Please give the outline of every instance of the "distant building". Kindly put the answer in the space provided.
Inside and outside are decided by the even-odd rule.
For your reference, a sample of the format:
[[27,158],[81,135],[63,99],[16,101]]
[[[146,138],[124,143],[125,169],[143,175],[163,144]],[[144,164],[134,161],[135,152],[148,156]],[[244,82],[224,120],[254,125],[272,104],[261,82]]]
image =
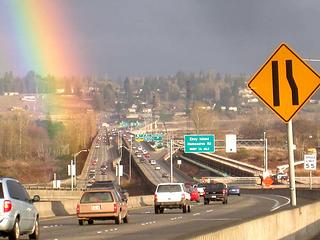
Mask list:
[[152,109],[150,108],[145,108],[141,111],[144,113],[151,113],[152,111]]
[[248,103],[257,103],[258,101],[258,99],[256,98],[250,98],[249,100],[248,98]]
[[237,112],[238,110],[238,108],[236,107],[229,107],[228,110],[231,111]]
[[19,92],[4,92],[4,96],[18,96],[19,94]]
[[36,100],[36,96],[30,95],[25,95],[27,96],[23,96],[21,99],[22,101],[35,102]]
[[58,88],[57,90],[56,88],[56,93],[59,94],[63,94],[65,91],[65,89],[63,88]]

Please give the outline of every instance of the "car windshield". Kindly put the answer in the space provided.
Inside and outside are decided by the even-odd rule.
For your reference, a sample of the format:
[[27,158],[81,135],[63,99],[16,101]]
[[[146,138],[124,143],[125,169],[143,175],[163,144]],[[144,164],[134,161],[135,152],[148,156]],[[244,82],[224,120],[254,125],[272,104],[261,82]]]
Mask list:
[[3,199],[4,197],[2,185],[2,183],[0,183],[0,199]]
[[213,190],[225,188],[224,184],[209,184],[211,185],[207,185],[206,188],[208,190]]
[[89,203],[106,202],[113,202],[113,198],[111,192],[87,192],[86,194],[85,192],[81,199],[80,203]]
[[157,192],[181,192],[181,188],[180,185],[159,185]]

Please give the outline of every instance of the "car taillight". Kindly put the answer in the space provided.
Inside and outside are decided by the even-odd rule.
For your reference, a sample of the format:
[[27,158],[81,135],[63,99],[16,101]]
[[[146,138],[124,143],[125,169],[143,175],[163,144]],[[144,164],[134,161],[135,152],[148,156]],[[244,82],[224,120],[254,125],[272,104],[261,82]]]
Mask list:
[[76,209],[77,214],[81,213],[80,212],[80,204],[78,202]]
[[157,202],[157,194],[154,194],[154,202]]
[[114,213],[116,213],[118,209],[118,205],[116,204],[114,204]]
[[5,212],[10,212],[12,208],[12,204],[10,200],[6,200],[4,201],[3,210]]

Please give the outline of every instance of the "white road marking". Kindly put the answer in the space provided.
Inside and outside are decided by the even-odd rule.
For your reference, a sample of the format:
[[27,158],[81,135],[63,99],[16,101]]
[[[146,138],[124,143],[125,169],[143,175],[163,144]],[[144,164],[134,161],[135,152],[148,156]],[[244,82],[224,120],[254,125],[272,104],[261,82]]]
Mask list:
[[274,208],[275,209],[271,209],[271,211],[274,211],[286,205],[290,204],[291,201],[290,198],[285,197],[280,195],[274,195],[276,196],[284,198],[288,201],[287,202]]
[[176,216],[175,218],[171,218],[170,220],[172,221],[177,219]]
[[144,213],[149,214],[152,212],[149,211]]
[[241,220],[241,218],[222,218],[208,219],[201,219],[197,218],[199,219],[191,219],[194,221],[230,221],[237,220]]
[[193,216],[200,215],[200,213],[194,213]]
[[210,210],[206,210],[207,213],[214,211],[212,209]]
[[103,232],[99,231],[98,230],[97,234],[101,234]]
[[149,222],[141,223],[142,226],[154,224],[157,222],[155,221],[151,222]]
[[284,204],[280,205],[280,202],[277,200],[272,198],[261,196],[256,196],[255,194],[255,197],[261,198],[273,201],[274,203],[275,201],[275,203],[271,209],[270,210],[271,212],[276,210],[290,203],[290,199],[286,197],[279,195],[273,195],[275,196],[285,198],[287,200],[289,200]]

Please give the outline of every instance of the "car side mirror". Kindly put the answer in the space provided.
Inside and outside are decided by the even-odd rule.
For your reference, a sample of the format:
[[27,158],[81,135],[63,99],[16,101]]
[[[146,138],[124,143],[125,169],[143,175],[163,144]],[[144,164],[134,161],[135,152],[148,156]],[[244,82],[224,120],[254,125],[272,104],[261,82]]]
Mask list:
[[39,202],[40,200],[40,196],[38,195],[34,195],[34,198],[33,196],[32,202]]

